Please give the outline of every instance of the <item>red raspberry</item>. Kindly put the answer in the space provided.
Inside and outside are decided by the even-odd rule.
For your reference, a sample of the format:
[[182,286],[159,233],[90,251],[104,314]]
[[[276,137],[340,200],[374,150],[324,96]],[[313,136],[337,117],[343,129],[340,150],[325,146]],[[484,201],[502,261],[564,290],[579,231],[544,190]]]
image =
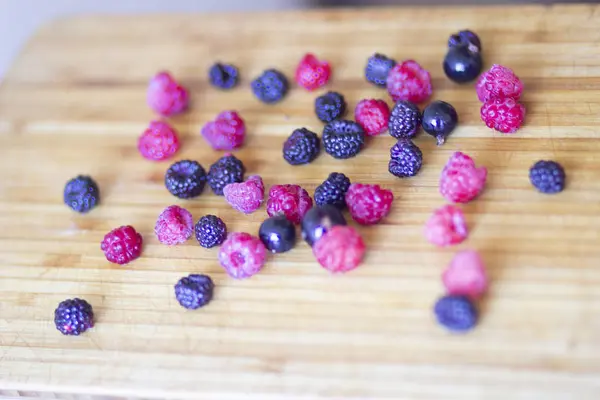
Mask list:
[[520,99],[523,89],[523,84],[510,68],[495,64],[491,68],[489,71],[483,73],[478,80],[476,87],[478,97],[481,102],[485,102],[492,99],[512,98],[518,101]]
[[343,273],[354,269],[360,264],[364,256],[366,248],[363,240],[359,233],[351,226],[334,226],[325,233],[313,246],[313,253],[318,262],[326,269],[333,273]]
[[224,196],[227,202],[235,209],[245,214],[249,214],[260,208],[264,198],[264,185],[260,176],[253,175],[253,176],[248,177],[246,181],[241,183],[232,183],[225,186],[223,190]]
[[165,160],[171,157],[179,150],[180,144],[176,131],[167,123],[160,121],[152,121],[149,126],[142,134],[139,138],[138,143],[138,149],[142,156],[148,160],[159,161]]
[[360,101],[357,105],[355,111],[355,119],[358,124],[362,126],[368,136],[375,136],[384,133],[388,128],[388,123],[390,116],[390,109],[386,102],[382,100],[368,99]]
[[431,96],[432,90],[431,78],[429,72],[421,67],[415,60],[407,60],[395,66],[390,72],[387,79],[387,88],[389,93],[392,98],[396,102],[400,100],[416,103],[421,103]]
[[352,218],[357,222],[364,225],[376,224],[389,214],[394,197],[392,192],[377,185],[354,183],[349,188],[346,194],[345,199]]
[[275,185],[270,188],[268,201],[267,202],[267,212],[269,216],[284,214],[289,221],[295,224],[299,224],[306,212],[312,207],[313,203],[312,199],[304,189],[297,185]]
[[460,243],[467,238],[468,232],[464,215],[461,209],[452,205],[446,205],[436,210],[426,223],[425,234],[427,240],[433,244],[441,247],[448,246]]
[[465,250],[456,254],[447,268],[443,273],[442,278],[443,283],[449,294],[467,296],[473,299],[477,298],[484,294],[488,287],[489,282],[482,259],[476,251],[469,250]]
[[107,260],[113,263],[121,264],[126,264],[134,260],[140,256],[142,248],[142,236],[131,226],[121,226],[106,234],[101,244],[101,248],[105,254]]
[[264,265],[266,258],[266,248],[260,239],[244,232],[235,232],[230,234],[221,246],[218,255],[220,263],[225,269],[230,276],[236,279],[242,279],[250,277],[260,271]]
[[155,234],[160,242],[167,245],[175,245],[183,243],[190,238],[194,230],[194,223],[192,215],[189,211],[181,207],[173,205],[164,209],[162,213],[159,216],[155,226]]
[[150,82],[147,93],[147,100],[148,104],[154,111],[163,116],[170,116],[181,113],[187,108],[189,99],[187,90],[182,86],[167,72],[159,72]]
[[511,98],[506,98],[504,99],[492,99],[485,102],[482,106],[480,111],[481,117],[485,124],[489,127],[503,133],[515,133],[521,126],[525,116],[525,107],[520,103]]
[[205,124],[201,131],[202,135],[211,146],[216,150],[232,150],[241,147],[245,140],[246,128],[243,120],[236,111],[224,111],[218,115],[216,119]]
[[295,79],[298,84],[299,85],[310,91],[317,89],[325,85],[329,81],[331,74],[331,68],[328,62],[319,60],[311,53],[305,55],[303,59],[300,62],[296,70]]
[[442,172],[440,180],[440,193],[449,201],[459,203],[466,203],[473,199],[483,190],[487,176],[487,169],[484,167],[476,168],[475,164],[472,158],[461,152],[456,152],[450,158]]

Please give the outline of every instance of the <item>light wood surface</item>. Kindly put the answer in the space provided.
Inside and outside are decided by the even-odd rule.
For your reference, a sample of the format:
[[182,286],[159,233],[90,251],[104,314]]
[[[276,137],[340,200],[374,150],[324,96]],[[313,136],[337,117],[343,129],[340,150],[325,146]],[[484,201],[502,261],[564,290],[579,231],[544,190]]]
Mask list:
[[[600,6],[531,7],[495,8],[414,8],[296,12],[267,14],[83,17],[60,20],[38,31],[12,67],[0,89],[0,387],[8,393],[48,392],[201,399],[566,399],[600,399]],[[199,136],[200,127],[223,109],[238,109],[248,125],[248,143],[238,154],[251,174],[261,174],[267,184],[300,183],[311,193],[330,171],[346,172],[354,182],[378,183],[393,190],[396,198],[391,215],[379,226],[360,229],[369,247],[364,266],[344,276],[332,276],[317,265],[304,242],[288,254],[270,257],[262,274],[239,282],[227,277],[216,259],[217,251],[200,248],[194,240],[172,249],[159,243],[152,232],[157,215],[168,205],[181,204],[197,218],[210,212],[222,216],[231,230],[255,233],[266,215],[264,208],[248,217],[236,212],[208,190],[194,201],[177,201],[161,184],[168,164],[143,161],[136,148],[136,138],[154,116],[145,104],[146,81],[159,69],[169,69],[192,91],[192,110],[171,120],[183,138],[183,147],[176,159],[193,158],[207,167],[219,157]],[[433,73],[434,97],[455,105],[462,123],[442,148],[424,133],[417,139],[426,163],[417,178],[400,180],[387,173],[388,151],[394,140],[387,135],[373,139],[356,159],[337,161],[323,153],[311,166],[291,167],[281,159],[281,143],[293,129],[304,126],[320,133],[323,127],[313,114],[313,99],[318,95],[294,87],[284,102],[269,107],[252,97],[248,82],[265,68],[278,67],[290,78],[300,57],[309,50],[331,62],[335,71],[328,88],[344,93],[352,110],[360,98],[390,98],[363,80],[365,59],[376,50],[401,60],[413,57]],[[515,135],[502,136],[487,129],[479,119],[479,105],[472,85],[457,86],[444,77],[441,66],[449,33],[468,27],[481,34],[487,67],[496,62],[512,67],[525,83],[526,126]],[[465,206],[471,236],[463,245],[443,250],[435,248],[422,237],[423,224],[435,207],[445,204],[437,189],[439,174],[451,152],[462,149],[490,170],[487,187],[481,198]],[[450,335],[436,325],[430,308],[443,291],[439,274],[456,251],[467,247],[481,251],[494,283],[482,304],[480,327],[466,336]],[[114,227],[132,223],[145,237],[143,257],[124,267],[108,264],[98,246],[104,234]],[[97,327],[80,337],[63,337],[51,320],[58,301],[77,296],[87,298],[97,313]],[[204,309],[188,313],[175,302],[172,286],[182,275],[194,272],[211,274],[217,285],[214,301]],[[63,183],[79,173],[94,175],[101,187],[103,204],[88,215],[77,216],[62,203]],[[550,158],[563,163],[568,175],[568,190],[556,196],[541,195],[531,188],[526,174],[533,161]],[[207,85],[207,67],[218,59],[241,66],[242,86],[230,92],[220,92]]]

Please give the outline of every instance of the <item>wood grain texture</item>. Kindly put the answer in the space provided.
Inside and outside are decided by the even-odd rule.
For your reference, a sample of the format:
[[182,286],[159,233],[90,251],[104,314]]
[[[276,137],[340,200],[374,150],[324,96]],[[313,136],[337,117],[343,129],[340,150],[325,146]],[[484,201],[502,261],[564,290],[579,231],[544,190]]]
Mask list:
[[[600,6],[529,7],[497,8],[412,8],[248,14],[105,17],[95,16],[61,20],[43,28],[25,48],[0,87],[0,336],[0,388],[13,391],[204,399],[576,399],[600,399],[600,115]],[[263,175],[266,184],[301,183],[311,193],[330,171],[346,172],[354,182],[373,182],[392,189],[397,198],[390,216],[378,227],[360,228],[370,249],[363,267],[344,276],[332,276],[318,266],[304,242],[288,254],[271,257],[262,274],[239,282],[226,277],[216,258],[216,250],[205,250],[193,242],[171,248],[158,244],[152,229],[161,209],[173,203],[184,205],[197,218],[210,212],[220,215],[232,230],[256,233],[266,211],[247,216],[232,211],[223,200],[207,192],[195,201],[176,201],[162,186],[163,175],[169,163],[147,163],[137,153],[136,138],[154,116],[144,102],[148,78],[165,67],[192,89],[192,111],[171,120],[185,142],[178,159],[193,158],[207,167],[220,156],[206,147],[198,132],[202,125],[224,109],[237,109],[247,122],[248,144],[238,153],[251,173]],[[295,128],[323,129],[312,111],[315,94],[294,88],[285,101],[270,107],[255,101],[248,87],[250,80],[267,67],[277,67],[291,77],[298,59],[309,50],[330,61],[336,70],[329,88],[344,93],[352,109],[361,98],[388,98],[385,92],[365,83],[362,70],[367,57],[377,50],[399,59],[414,58],[432,72],[435,98],[453,103],[462,123],[443,148],[425,134],[415,141],[423,150],[426,165],[415,179],[397,180],[387,172],[388,151],[394,140],[386,135],[369,141],[366,149],[355,159],[340,162],[324,154],[309,166],[291,167],[280,156],[282,141]],[[448,33],[468,27],[482,35],[486,63],[510,65],[526,84],[527,125],[515,135],[503,136],[489,131],[479,120],[479,106],[473,86],[455,86],[443,76],[441,65]],[[452,151],[463,150],[489,169],[488,186],[480,199],[464,206],[471,232],[468,242],[453,249],[437,250],[422,238],[422,227],[432,209],[445,203],[436,189],[440,171]],[[481,307],[481,325],[468,336],[450,335],[435,325],[430,309],[441,292],[440,272],[459,248],[480,250],[494,282]],[[124,224],[133,224],[146,238],[143,257],[123,268],[108,264],[98,246],[108,230]],[[62,337],[53,326],[52,315],[57,302],[76,295],[88,299],[97,312],[97,327],[80,337]],[[218,285],[213,303],[199,312],[185,312],[175,301],[171,288],[180,276],[193,272],[210,274]],[[61,203],[64,182],[81,172],[96,176],[102,191],[102,205],[86,216],[77,216]],[[533,162],[548,157],[562,162],[568,173],[568,189],[555,197],[538,194],[530,186],[526,173]],[[222,93],[207,85],[206,70],[217,59],[241,66],[242,87]]]

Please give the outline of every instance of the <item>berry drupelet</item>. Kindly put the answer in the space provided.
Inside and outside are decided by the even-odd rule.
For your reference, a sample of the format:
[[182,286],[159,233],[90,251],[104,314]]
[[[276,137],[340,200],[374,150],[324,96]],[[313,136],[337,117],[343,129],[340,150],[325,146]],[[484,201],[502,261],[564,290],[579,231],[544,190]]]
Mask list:
[[327,179],[315,189],[314,197],[315,202],[318,206],[327,205],[331,205],[339,209],[342,209],[346,207],[345,196],[351,183],[349,178],[342,173],[332,172]]
[[80,175],[67,182],[64,189],[64,203],[74,210],[80,213],[87,213],[97,205],[100,200],[99,190],[95,181],[89,176]]
[[330,205],[312,207],[305,215],[302,220],[301,225],[302,238],[311,246],[316,242],[330,229],[335,226],[342,225],[346,225],[347,223],[343,215],[339,209]]
[[380,87],[385,88],[386,84],[387,78],[391,69],[396,65],[396,61],[376,52],[375,54],[368,59],[367,64],[365,68],[365,76],[368,81],[373,84]]
[[77,336],[94,326],[94,315],[92,307],[87,301],[79,298],[75,298],[62,301],[55,310],[54,317],[55,326],[59,331],[65,335],[73,335]]
[[346,103],[344,97],[340,93],[331,91],[316,98],[315,103],[315,112],[317,116],[321,121],[326,123],[342,117],[346,110]]
[[413,143],[410,139],[399,139],[397,143],[390,149],[390,160],[388,166],[389,172],[393,175],[401,178],[414,176],[418,173],[422,166],[423,158],[422,153],[418,146]]
[[472,301],[467,296],[446,295],[438,300],[434,307],[434,313],[438,323],[454,333],[462,333],[470,330],[475,327],[478,319],[478,313],[476,308]]
[[170,166],[165,175],[165,185],[168,191],[175,196],[182,199],[187,199],[199,196],[203,191],[207,180],[206,171],[198,162],[190,160],[183,160],[177,162]]
[[265,220],[261,225],[259,229],[259,237],[267,249],[268,250],[274,253],[281,253],[289,251],[294,247],[296,240],[296,232],[294,224],[287,219],[285,215],[276,215]]
[[320,150],[320,140],[317,134],[305,128],[301,128],[293,131],[293,132],[284,143],[283,148],[283,157],[290,165],[298,165],[307,164],[313,161],[317,156]]
[[279,101],[286,95],[289,86],[287,78],[280,72],[274,69],[264,70],[262,75],[253,80],[251,84],[252,90],[255,96],[261,101],[268,104],[274,103]]
[[209,70],[209,79],[212,85],[219,88],[224,89],[230,89],[237,85],[239,77],[239,73],[237,67],[229,64],[215,63]]
[[361,150],[364,144],[365,134],[363,128],[355,122],[347,120],[334,120],[325,126],[322,137],[324,150],[336,159],[347,159],[356,156]]
[[175,297],[181,306],[187,309],[194,310],[202,307],[208,304],[211,300],[213,296],[214,284],[211,278],[207,275],[195,274],[190,274],[189,276],[181,278],[174,287]]
[[245,168],[241,160],[230,154],[227,154],[211,165],[208,175],[208,183],[212,190],[217,195],[222,196],[224,187],[228,184],[242,182],[245,172]]
[[562,166],[558,163],[554,161],[550,161],[540,160],[531,167],[529,173],[529,178],[532,184],[540,193],[553,194],[561,192],[565,186],[566,175]]
[[412,102],[400,100],[395,105],[391,112],[388,127],[390,135],[398,139],[403,138],[411,138],[415,136],[421,123],[421,113],[418,107]]
[[227,236],[227,229],[225,223],[218,217],[214,215],[205,215],[199,219],[195,226],[195,237],[200,245],[205,248],[210,248],[221,245],[225,240]]
[[122,265],[130,262],[136,259],[141,255],[143,240],[141,235],[131,226],[121,226],[106,234],[101,244],[101,249],[105,254],[106,259],[111,262]]
[[442,145],[458,124],[458,116],[456,111],[453,106],[448,103],[441,101],[434,101],[425,108],[422,118],[422,125],[424,130],[430,135],[436,137],[438,145]]

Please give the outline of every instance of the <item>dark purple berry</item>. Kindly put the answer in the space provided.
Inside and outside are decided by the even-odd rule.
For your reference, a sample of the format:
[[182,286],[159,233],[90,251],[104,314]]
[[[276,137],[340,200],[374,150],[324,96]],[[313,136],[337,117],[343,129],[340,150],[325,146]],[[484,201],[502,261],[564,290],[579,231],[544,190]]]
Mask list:
[[217,195],[222,196],[224,187],[231,183],[238,183],[243,181],[245,170],[243,163],[233,155],[227,154],[211,165],[208,175],[208,183],[212,190]]
[[451,331],[459,333],[471,330],[477,323],[478,317],[478,313],[476,308],[472,301],[466,296],[450,295],[446,295],[438,300],[434,307],[435,316],[439,324]]
[[421,114],[418,107],[412,102],[400,100],[396,103],[391,112],[388,127],[390,135],[398,139],[403,138],[411,138],[415,136],[421,123]]
[[274,253],[281,253],[289,251],[294,247],[296,240],[296,234],[295,225],[287,219],[285,215],[278,215],[266,219],[261,225],[259,229],[259,238],[268,250]]
[[315,189],[314,198],[315,202],[318,206],[327,205],[331,205],[339,209],[342,209],[346,207],[345,196],[351,183],[349,178],[342,173],[332,172],[327,179]]
[[448,47],[451,48],[461,46],[468,46],[472,48],[471,51],[474,52],[481,52],[482,48],[481,42],[478,36],[473,32],[469,30],[464,30],[450,36],[448,42]]
[[329,92],[316,98],[315,103],[315,112],[318,118],[323,122],[330,122],[343,116],[346,110],[346,103],[344,97],[340,93],[334,92]]
[[390,160],[388,166],[389,173],[401,178],[415,176],[421,168],[423,159],[421,150],[409,139],[399,139],[397,143],[390,149]]
[[437,139],[437,144],[441,146],[457,125],[458,121],[458,116],[456,111],[453,106],[448,103],[441,101],[434,101],[426,107],[423,113],[422,122],[423,129],[429,134]]
[[356,156],[361,150],[363,146],[365,138],[365,134],[363,129],[360,125],[353,121],[345,120],[334,120],[325,126],[322,137],[324,150],[333,157],[339,159],[346,159]]
[[64,203],[74,210],[80,213],[86,213],[96,206],[100,200],[99,190],[97,184],[91,177],[80,175],[67,182],[64,189]]
[[189,276],[181,278],[174,287],[175,296],[180,305],[185,308],[193,310],[204,306],[211,301],[213,294],[214,284],[211,278],[207,275],[195,274],[190,274]]
[[320,150],[320,140],[317,134],[305,128],[296,129],[284,143],[283,148],[283,157],[290,165],[298,165],[310,163],[316,158]]
[[311,246],[316,242],[330,229],[334,226],[347,224],[345,219],[340,210],[333,206],[329,205],[325,205],[323,206],[317,206],[310,209],[303,218],[301,224],[302,238]]
[[178,198],[187,199],[199,196],[203,192],[206,182],[206,173],[203,167],[198,162],[189,160],[183,160],[177,162],[170,166],[165,175],[165,185],[169,192]]
[[375,54],[368,59],[367,64],[365,68],[365,76],[368,81],[380,87],[386,87],[387,78],[391,69],[396,65],[396,61],[376,52]]
[[566,175],[562,166],[558,163],[554,161],[550,161],[540,160],[531,167],[529,173],[529,177],[532,184],[540,193],[553,194],[561,192],[565,188]]
[[235,66],[228,64],[215,63],[209,70],[209,78],[212,85],[219,88],[224,89],[231,89],[237,84],[239,76],[238,70]]
[[446,76],[451,80],[458,83],[465,83],[475,80],[481,72],[483,67],[483,60],[479,51],[472,52],[467,45],[451,47],[448,51],[444,59],[443,66]]
[[274,69],[265,70],[265,71],[251,83],[252,90],[255,96],[261,101],[268,104],[274,103],[279,101],[286,95],[289,86],[287,78],[280,72]]
[[227,236],[227,229],[225,223],[218,217],[214,215],[205,215],[199,219],[195,226],[195,237],[201,246],[207,248],[218,246],[224,242]]
[[58,330],[65,335],[79,335],[94,326],[94,314],[91,305],[85,300],[78,298],[64,300],[59,304],[55,311],[54,321],[57,329]]

